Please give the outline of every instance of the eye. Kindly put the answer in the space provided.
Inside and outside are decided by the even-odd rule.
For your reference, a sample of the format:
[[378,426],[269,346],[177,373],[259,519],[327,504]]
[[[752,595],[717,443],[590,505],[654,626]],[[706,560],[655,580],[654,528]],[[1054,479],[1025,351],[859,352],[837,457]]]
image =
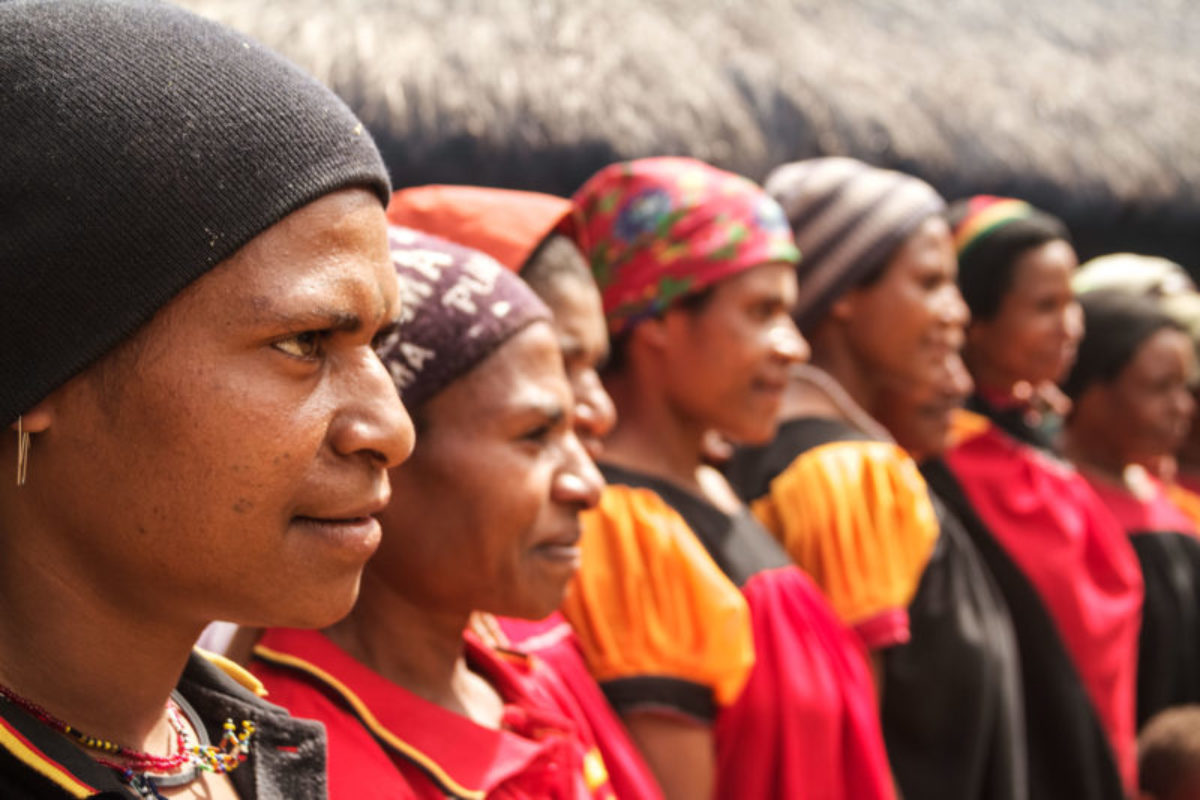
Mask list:
[[320,331],[304,331],[274,342],[273,346],[278,350],[292,357],[302,359],[311,359],[319,355],[324,334]]
[[527,431],[520,435],[519,440],[526,443],[541,445],[545,444],[550,438],[554,428],[553,424],[547,423],[538,426]]
[[386,345],[390,346],[397,335],[399,331],[399,322],[393,322],[383,326],[373,337],[371,343],[371,348],[377,351]]
[[769,321],[783,308],[783,304],[779,301],[775,299],[766,299],[753,304],[749,309],[750,317],[757,321]]

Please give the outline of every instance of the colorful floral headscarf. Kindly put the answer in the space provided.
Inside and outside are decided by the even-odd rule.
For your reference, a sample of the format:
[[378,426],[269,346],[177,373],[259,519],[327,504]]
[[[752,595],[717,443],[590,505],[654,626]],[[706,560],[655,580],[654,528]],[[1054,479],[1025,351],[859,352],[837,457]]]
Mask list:
[[786,218],[778,204],[752,181],[689,158],[659,157],[614,164],[593,175],[573,197],[580,211],[579,242],[600,287],[610,334],[617,335],[640,320],[661,313],[680,298],[754,266],[770,262],[796,263],[800,256]]

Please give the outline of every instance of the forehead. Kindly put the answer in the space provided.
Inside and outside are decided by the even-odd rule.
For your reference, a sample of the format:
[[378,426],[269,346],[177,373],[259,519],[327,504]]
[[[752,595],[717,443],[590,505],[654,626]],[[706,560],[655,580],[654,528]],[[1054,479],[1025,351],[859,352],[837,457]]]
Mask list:
[[599,290],[590,279],[567,274],[561,274],[546,285],[540,293],[542,299],[554,314],[555,325],[563,336],[582,349],[592,351],[606,351],[608,344],[608,335]]
[[331,293],[366,302],[391,305],[395,302],[396,282],[389,258],[386,237],[386,218],[379,202],[368,192],[352,189],[329,194],[297,210],[263,232],[209,274],[209,285],[194,284],[197,290],[216,296],[216,301],[265,313],[285,300],[317,299]]
[[515,416],[533,413],[560,413],[570,398],[570,389],[566,379],[561,352],[553,330],[548,323],[537,321],[521,330],[428,402],[424,416],[432,426],[449,427],[463,431],[500,426]]
[[1195,357],[1191,339],[1186,333],[1170,327],[1164,327],[1149,336],[1137,348],[1124,371],[1136,375],[1142,375],[1165,370],[1190,366],[1194,361]]
[[1065,283],[1069,285],[1070,279],[1079,263],[1074,250],[1068,242],[1061,240],[1055,240],[1030,249],[1019,256],[1014,266],[1013,289],[1018,291],[1057,287]]
[[714,301],[733,302],[771,298],[782,298],[787,302],[793,302],[797,292],[797,282],[794,265],[784,262],[768,262],[751,267],[718,282],[714,288]]
[[952,235],[948,224],[941,216],[931,216],[921,223],[903,240],[890,259],[887,268],[888,273],[900,272],[907,268],[922,268],[933,266],[942,268],[953,274],[957,274],[957,264]]

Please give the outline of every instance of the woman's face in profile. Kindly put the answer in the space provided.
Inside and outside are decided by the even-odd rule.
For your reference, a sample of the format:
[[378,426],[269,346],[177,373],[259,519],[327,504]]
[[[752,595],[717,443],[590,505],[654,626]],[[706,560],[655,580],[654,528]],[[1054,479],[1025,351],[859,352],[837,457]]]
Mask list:
[[379,555],[368,565],[369,580],[384,583],[414,606],[440,614],[481,612],[537,620],[557,609],[581,559],[579,513],[597,504],[603,480],[574,432],[572,391],[565,374],[555,332],[548,322],[536,322],[514,335],[462,377],[455,380],[420,408],[421,440],[411,460],[392,471],[394,501],[383,516],[385,536]]
[[284,218],[188,287],[119,349],[48,397],[34,411],[49,422],[36,437],[27,491],[36,494],[47,532],[31,557],[73,579],[75,575],[100,576],[106,600],[145,618],[172,618],[196,624],[217,618],[257,625],[320,626],[343,616],[355,598],[361,569],[378,544],[380,527],[373,517],[389,499],[386,469],[407,458],[413,443],[413,430],[388,374],[371,349],[372,340],[397,314],[395,276],[388,254],[385,216],[376,197],[353,188],[327,195]]
[[1060,381],[1073,364],[1078,344],[1083,334],[1083,313],[1071,287],[1071,278],[1077,266],[1076,254],[1070,244],[1060,239],[1033,248],[1021,254],[1013,265],[1012,282],[993,318],[973,322],[968,331],[968,340],[974,359],[987,362],[987,372],[1002,375],[1007,382],[1025,381],[1031,384]]

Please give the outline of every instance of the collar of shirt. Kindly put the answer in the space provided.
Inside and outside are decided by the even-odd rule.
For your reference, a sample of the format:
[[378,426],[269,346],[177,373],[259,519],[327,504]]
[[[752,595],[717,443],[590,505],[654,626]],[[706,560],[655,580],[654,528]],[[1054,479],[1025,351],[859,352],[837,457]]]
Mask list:
[[494,687],[506,704],[500,730],[490,729],[424,699],[391,682],[360,663],[319,632],[289,629],[270,629],[255,648],[255,656],[274,665],[299,671],[336,693],[347,703],[359,720],[386,748],[421,767],[445,792],[458,797],[482,798],[511,778],[528,770],[564,771],[563,779],[581,769],[576,727],[538,694],[529,677],[536,666],[528,656],[486,647],[470,634],[464,636],[467,662]]
[[[275,789],[285,790],[283,796],[295,796],[288,791],[324,790],[324,735],[320,724],[291,719],[286,712],[259,699],[256,694],[257,681],[243,669],[197,650],[190,658],[177,688],[196,710],[208,730],[210,741],[219,742],[225,718],[254,721],[257,729],[251,741],[250,760],[229,776],[243,797],[252,798]],[[16,769],[26,771],[21,780],[41,787],[36,796],[74,798],[132,798],[136,795],[122,782],[116,771],[95,762],[88,754],[65,737],[10,702],[0,699],[0,770]]]

